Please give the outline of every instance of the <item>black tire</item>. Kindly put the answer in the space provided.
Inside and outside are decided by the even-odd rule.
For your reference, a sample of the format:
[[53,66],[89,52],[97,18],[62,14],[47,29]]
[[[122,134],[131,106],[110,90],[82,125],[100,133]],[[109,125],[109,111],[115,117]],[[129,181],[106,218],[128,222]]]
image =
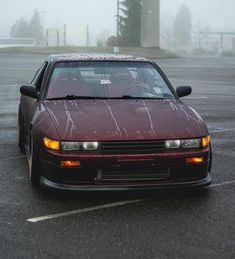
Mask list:
[[24,126],[23,121],[23,117],[20,109],[19,107],[18,118],[18,145],[20,149],[21,152],[25,154],[24,138],[24,129],[23,124]]
[[29,177],[34,187],[39,187],[40,185],[40,173],[39,162],[36,147],[34,143],[34,140],[32,131],[31,130],[30,143],[29,160]]
[[210,162],[209,166],[208,171],[211,172],[212,166],[213,157],[212,154],[212,146],[210,143]]

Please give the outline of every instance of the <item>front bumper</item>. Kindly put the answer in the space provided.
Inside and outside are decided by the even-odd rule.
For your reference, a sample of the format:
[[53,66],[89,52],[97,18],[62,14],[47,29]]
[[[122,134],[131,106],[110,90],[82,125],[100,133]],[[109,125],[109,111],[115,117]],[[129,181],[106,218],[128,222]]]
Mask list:
[[[210,149],[206,149],[198,151],[192,151],[152,154],[115,155],[89,154],[63,154],[59,152],[50,152],[46,159],[40,159],[41,178],[40,181],[42,185],[53,189],[72,190],[119,190],[156,189],[172,187],[192,187],[205,186],[211,184],[211,177],[209,173],[210,161]],[[81,161],[81,167],[77,168],[63,168],[59,166],[61,161],[68,159]],[[186,164],[185,159],[191,157],[204,157],[204,162],[200,164]]]
[[79,185],[63,184],[54,182],[49,180],[44,177],[40,177],[40,184],[45,187],[53,189],[61,190],[76,191],[120,191],[141,190],[155,190],[169,188],[193,188],[207,186],[211,184],[211,176],[209,173],[206,178],[198,180],[181,182],[170,182],[150,184],[130,184],[122,185],[124,184],[114,185]]

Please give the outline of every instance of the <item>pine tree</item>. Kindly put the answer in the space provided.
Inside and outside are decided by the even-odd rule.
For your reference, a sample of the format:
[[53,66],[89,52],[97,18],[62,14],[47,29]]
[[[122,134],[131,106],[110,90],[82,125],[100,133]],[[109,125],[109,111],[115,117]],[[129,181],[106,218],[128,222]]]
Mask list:
[[121,14],[119,17],[119,31],[120,45],[125,46],[140,46],[141,21],[141,0],[124,0],[120,2],[120,10]]
[[42,42],[43,36],[43,27],[42,27],[40,14],[36,9],[32,18],[29,22],[28,25],[28,30],[30,37],[34,38],[35,39],[37,44],[40,44]]
[[15,38],[20,37],[25,38],[29,37],[28,28],[28,21],[27,21],[22,17],[21,19],[17,20],[13,26],[11,28],[10,35]]
[[34,38],[37,44],[39,44],[42,42],[43,38],[43,29],[41,24],[41,20],[39,12],[36,9],[32,18],[30,21],[24,20],[26,19],[22,17],[22,18],[15,22],[16,23],[12,26],[10,34],[12,37],[29,38]]

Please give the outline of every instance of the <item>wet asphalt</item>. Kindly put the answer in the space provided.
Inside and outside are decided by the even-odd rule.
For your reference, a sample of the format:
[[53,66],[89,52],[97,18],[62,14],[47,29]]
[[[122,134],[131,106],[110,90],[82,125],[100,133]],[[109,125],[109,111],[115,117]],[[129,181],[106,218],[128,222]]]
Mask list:
[[[26,159],[19,150],[17,144],[17,114],[19,99],[19,89],[20,85],[30,80],[44,59],[43,55],[0,54],[0,250],[1,258],[226,258],[231,259],[235,258],[235,84],[235,58],[207,57],[185,58],[158,60],[158,63],[167,75],[174,86],[190,85],[193,89],[193,95],[183,100],[197,110],[206,122],[213,140],[213,168],[212,172],[213,182],[212,186],[204,190],[172,190],[145,192],[105,192],[101,193],[67,192],[56,192],[33,189],[28,179]],[[34,223],[26,220],[33,218],[76,210],[73,215],[64,215]],[[102,206],[106,204],[114,204],[109,209]],[[117,206],[119,201],[124,201],[123,205]],[[132,203],[125,203],[125,201],[136,201]],[[94,208],[90,212],[87,208]]]

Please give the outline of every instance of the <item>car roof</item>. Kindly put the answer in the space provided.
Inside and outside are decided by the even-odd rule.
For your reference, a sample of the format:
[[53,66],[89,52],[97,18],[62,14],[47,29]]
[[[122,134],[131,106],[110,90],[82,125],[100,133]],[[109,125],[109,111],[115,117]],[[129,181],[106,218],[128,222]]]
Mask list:
[[137,57],[129,55],[111,54],[85,54],[73,53],[69,53],[67,54],[62,54],[50,55],[48,58],[48,60],[52,62],[71,61],[133,61],[146,62],[150,62],[152,61],[143,57]]

